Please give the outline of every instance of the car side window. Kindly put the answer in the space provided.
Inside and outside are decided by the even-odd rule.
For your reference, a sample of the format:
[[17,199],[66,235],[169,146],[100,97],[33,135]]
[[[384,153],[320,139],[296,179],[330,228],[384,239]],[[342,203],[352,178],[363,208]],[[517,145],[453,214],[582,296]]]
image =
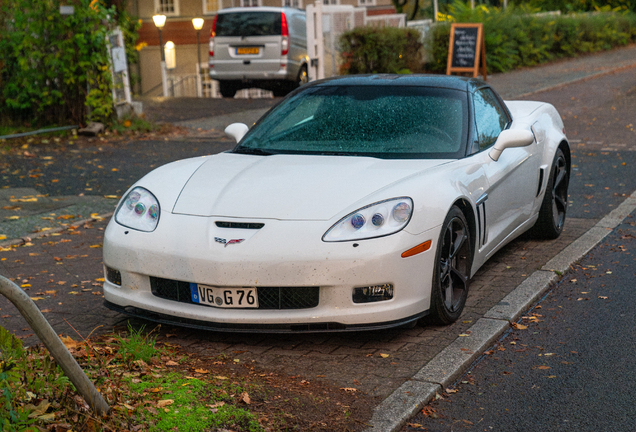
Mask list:
[[494,144],[501,131],[505,129],[509,121],[508,115],[491,89],[483,88],[475,91],[473,95],[475,122],[477,131],[477,136],[479,144],[479,149],[482,150]]

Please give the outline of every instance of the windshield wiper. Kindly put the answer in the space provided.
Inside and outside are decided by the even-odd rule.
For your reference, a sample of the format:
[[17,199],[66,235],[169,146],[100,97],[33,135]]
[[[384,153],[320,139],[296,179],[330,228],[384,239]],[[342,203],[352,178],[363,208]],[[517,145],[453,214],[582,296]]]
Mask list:
[[263,155],[265,156],[275,154],[259,148],[243,147],[238,147],[233,150],[234,153],[244,154],[257,155]]

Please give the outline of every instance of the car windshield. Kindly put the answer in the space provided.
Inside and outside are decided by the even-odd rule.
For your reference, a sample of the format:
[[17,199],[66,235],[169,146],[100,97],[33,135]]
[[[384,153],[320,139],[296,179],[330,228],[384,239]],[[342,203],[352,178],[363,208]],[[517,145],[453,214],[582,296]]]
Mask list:
[[284,101],[252,129],[233,152],[265,155],[279,153],[333,155],[369,156],[383,158],[461,158],[465,153],[467,114],[467,97],[465,92],[454,90],[413,86],[338,86],[331,85],[310,87]]
[[216,29],[216,36],[260,36],[281,35],[281,12],[252,12],[242,11],[234,13],[222,13],[218,14]]

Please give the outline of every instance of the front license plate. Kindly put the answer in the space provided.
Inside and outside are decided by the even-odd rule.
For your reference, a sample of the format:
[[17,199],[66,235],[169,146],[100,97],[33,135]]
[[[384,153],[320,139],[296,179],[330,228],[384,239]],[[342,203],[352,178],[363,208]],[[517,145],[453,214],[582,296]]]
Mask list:
[[238,47],[237,50],[237,55],[255,55],[259,54],[259,48],[257,47]]
[[191,283],[191,298],[194,303],[202,304],[222,308],[258,308],[258,297],[256,288],[226,288],[214,287],[193,283]]

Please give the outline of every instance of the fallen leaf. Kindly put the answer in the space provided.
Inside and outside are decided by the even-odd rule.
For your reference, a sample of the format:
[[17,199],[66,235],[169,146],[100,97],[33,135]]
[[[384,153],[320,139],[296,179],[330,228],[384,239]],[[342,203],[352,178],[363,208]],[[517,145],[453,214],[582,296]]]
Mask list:
[[421,424],[417,423],[408,423],[407,425],[412,428],[422,428],[423,426]]
[[246,404],[250,404],[251,402],[251,400],[247,392],[243,392],[241,395],[241,401],[245,403]]
[[159,408],[163,408],[167,406],[172,405],[174,402],[175,401],[171,399],[167,399],[165,400],[159,400],[157,403],[157,407]]
[[166,362],[166,366],[177,366],[180,364],[174,361],[170,360],[171,361]]
[[387,358],[391,355],[382,353],[379,355],[383,358]]
[[69,336],[60,336],[60,339],[66,347],[68,349],[75,349],[78,347],[82,346],[82,343],[74,340]]
[[228,379],[227,377],[223,376],[214,376],[214,378],[222,380],[224,380]]
[[520,324],[516,323],[512,323],[511,325],[514,329],[519,330],[523,330],[527,329],[527,326]]
[[195,369],[196,374],[197,373],[203,374],[207,374],[211,371],[205,369],[201,369],[201,368],[199,369]]
[[37,301],[45,299],[44,297],[31,297],[32,302],[33,301]]
[[537,369],[542,370],[547,370],[552,368],[550,366],[540,365],[542,366],[538,366]]
[[340,389],[345,391],[348,392],[356,392],[359,390],[355,388],[340,388]]

